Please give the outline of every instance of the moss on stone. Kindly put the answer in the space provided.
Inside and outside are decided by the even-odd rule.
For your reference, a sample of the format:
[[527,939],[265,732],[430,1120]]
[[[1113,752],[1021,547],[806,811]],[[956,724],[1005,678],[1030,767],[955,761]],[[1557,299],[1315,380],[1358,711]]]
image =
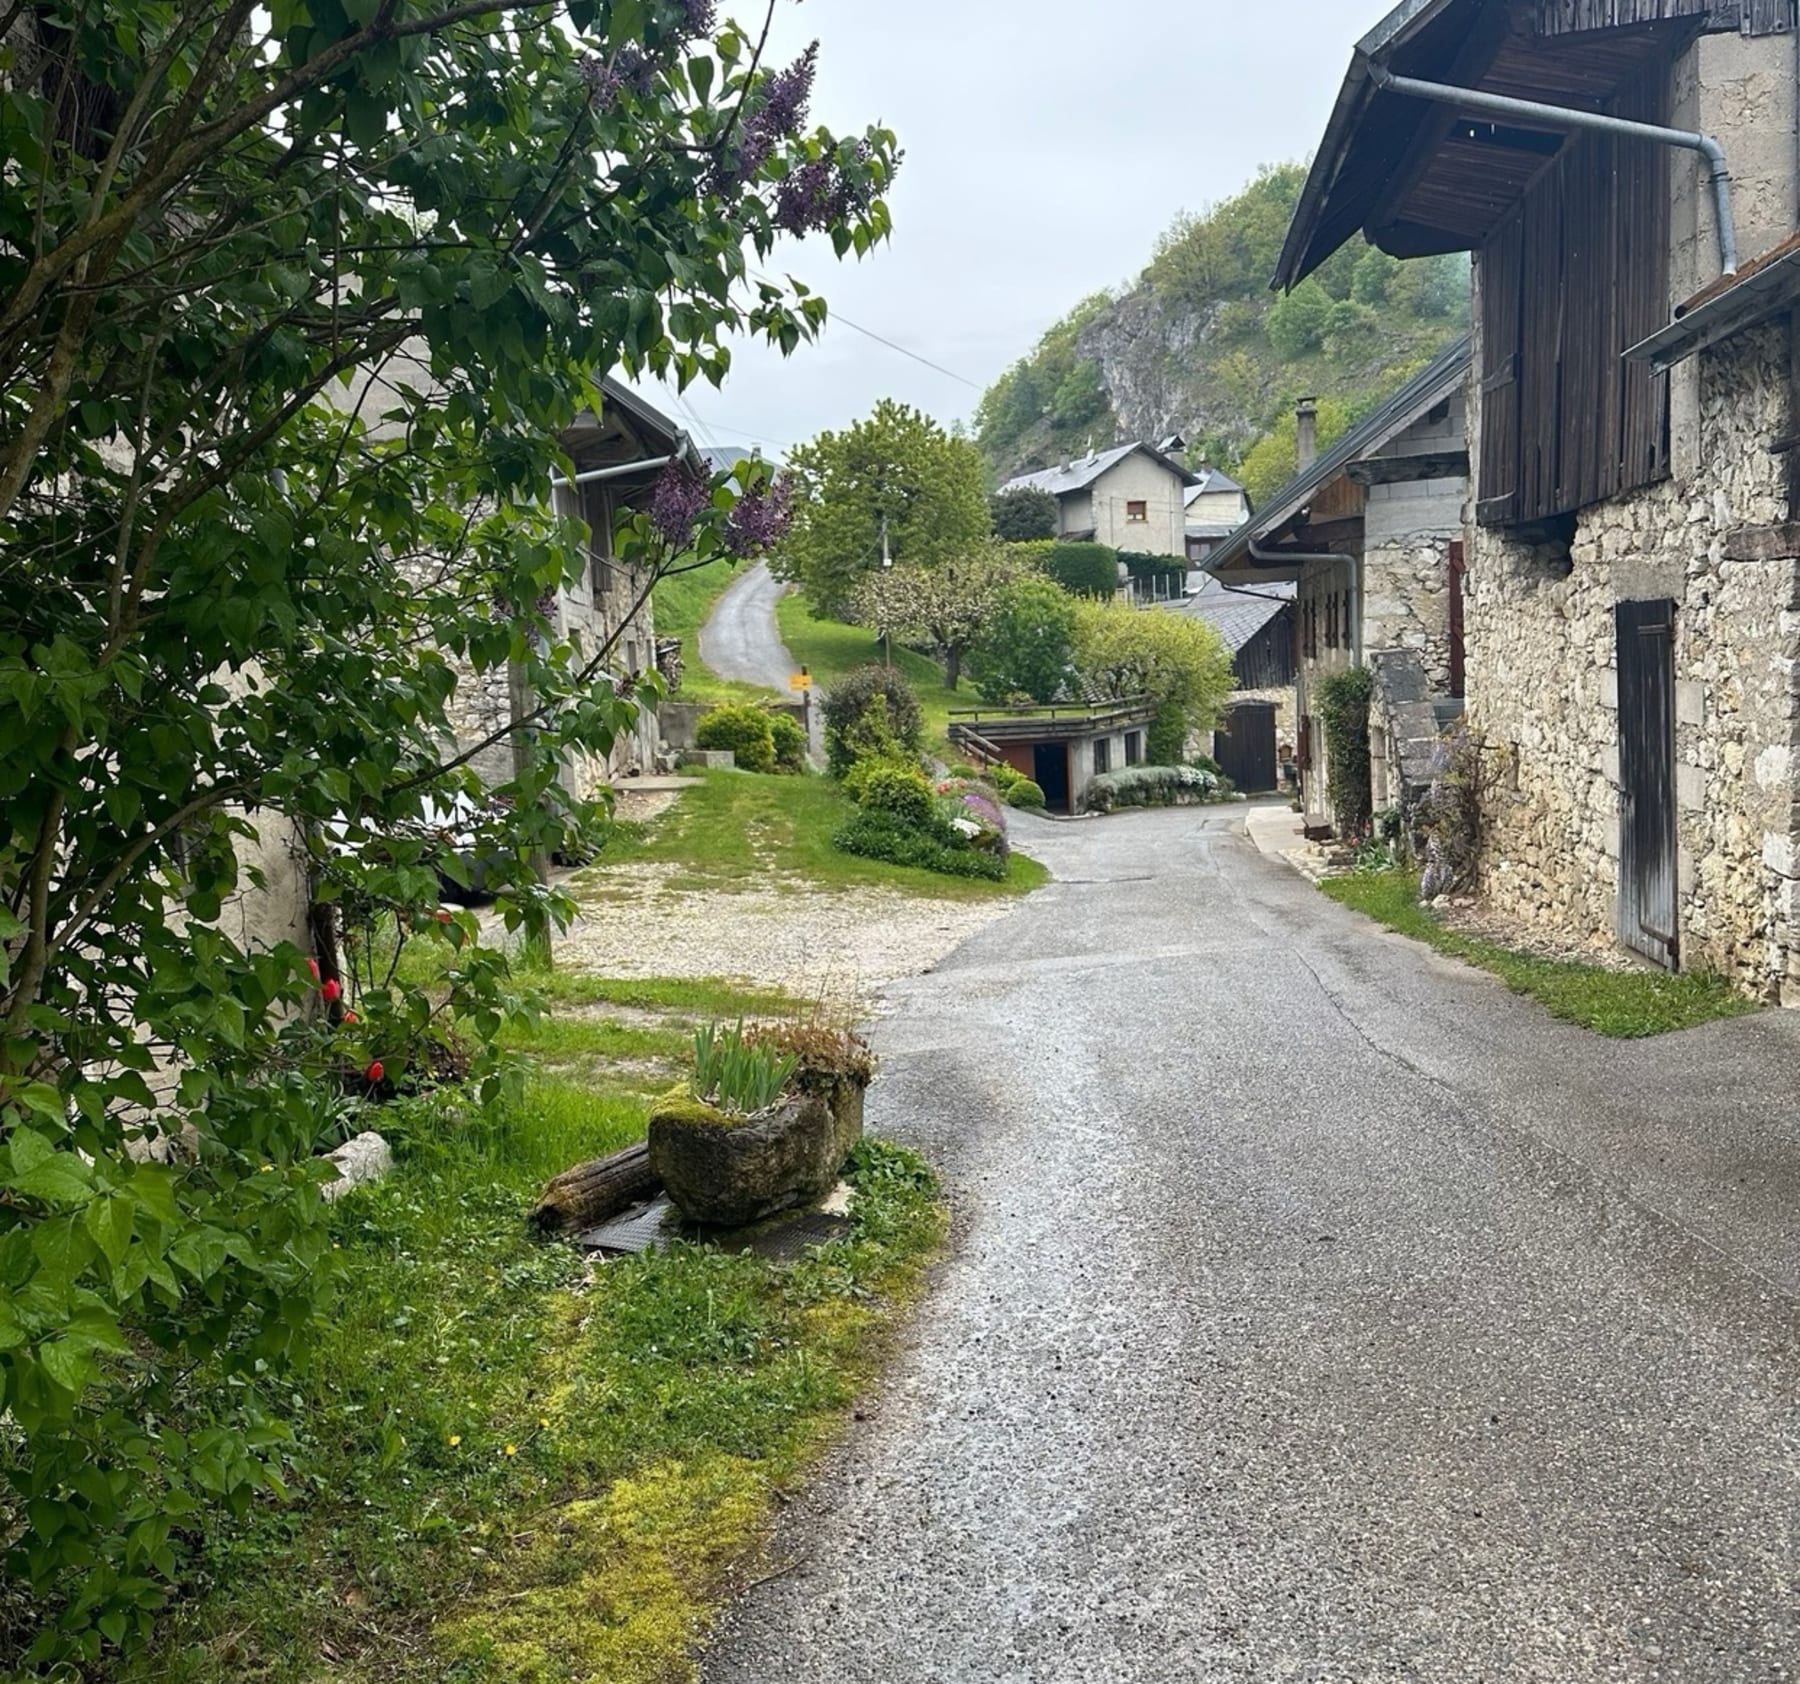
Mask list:
[[742,1124],[746,1119],[726,1112],[696,1097],[688,1086],[683,1085],[672,1089],[653,1104],[650,1114],[651,1124],[660,1119],[674,1123],[730,1129]]

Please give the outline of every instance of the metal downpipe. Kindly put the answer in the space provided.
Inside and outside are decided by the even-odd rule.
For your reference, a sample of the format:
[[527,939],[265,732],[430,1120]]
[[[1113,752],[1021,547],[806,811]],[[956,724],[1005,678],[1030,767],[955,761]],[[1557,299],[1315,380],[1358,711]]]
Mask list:
[[1738,272],[1731,177],[1724,149],[1713,136],[1477,90],[1394,75],[1379,64],[1371,64],[1368,73],[1372,84],[1382,90],[1456,107],[1470,113],[1517,118],[1523,123],[1609,134],[1696,152],[1707,161],[1714,201],[1722,274],[1730,277]]

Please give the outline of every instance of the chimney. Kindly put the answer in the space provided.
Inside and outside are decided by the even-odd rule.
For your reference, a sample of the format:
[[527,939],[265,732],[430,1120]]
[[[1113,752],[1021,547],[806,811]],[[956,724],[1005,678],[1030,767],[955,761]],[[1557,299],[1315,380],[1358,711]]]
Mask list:
[[1311,467],[1317,458],[1317,399],[1312,396],[1298,399],[1295,405],[1297,469],[1302,472]]

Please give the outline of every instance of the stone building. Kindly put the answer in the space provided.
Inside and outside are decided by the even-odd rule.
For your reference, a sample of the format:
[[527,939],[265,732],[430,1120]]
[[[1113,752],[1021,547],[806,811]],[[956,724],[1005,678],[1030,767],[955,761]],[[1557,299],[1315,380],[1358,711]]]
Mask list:
[[1272,581],[1259,587],[1237,589],[1205,574],[1202,585],[1171,611],[1205,622],[1216,631],[1230,653],[1235,687],[1219,726],[1199,743],[1241,792],[1273,791],[1296,764],[1296,587],[1290,582]]
[[[1557,6],[1480,0],[1412,0],[1363,40],[1301,202],[1277,280],[1293,286],[1359,228],[1396,256],[1470,249],[1475,263],[1475,479],[1466,519],[1468,740],[1481,754],[1480,886],[1496,907],[1526,924],[1631,949],[1660,966],[1719,970],[1760,996],[1800,1005],[1800,846],[1794,773],[1800,738],[1800,534],[1795,531],[1796,337],[1796,53],[1794,0],[1577,0]],[[1622,132],[1595,118],[1622,117],[1672,133]],[[1768,255],[1737,274],[1737,251]]]
[[1326,758],[1315,706],[1319,684],[1330,675],[1366,661],[1378,676],[1370,731],[1377,806],[1396,805],[1427,782],[1438,724],[1461,711],[1460,577],[1468,460],[1465,438],[1465,393],[1470,363],[1470,345],[1464,339],[1449,346],[1385,403],[1321,454],[1316,450],[1314,405],[1303,400],[1298,419],[1300,471],[1208,558],[1208,569],[1225,585],[1253,591],[1283,580],[1297,584],[1295,717],[1301,800],[1308,830],[1325,835],[1333,821]]

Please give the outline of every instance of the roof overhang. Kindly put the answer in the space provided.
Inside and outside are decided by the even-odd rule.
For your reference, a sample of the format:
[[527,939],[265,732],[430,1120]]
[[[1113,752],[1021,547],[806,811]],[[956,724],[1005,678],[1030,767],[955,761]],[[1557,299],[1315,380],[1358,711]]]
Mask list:
[[1645,361],[1659,374],[1709,347],[1793,309],[1800,300],[1800,235],[1796,235],[1748,266],[1735,277],[1723,278],[1680,307],[1669,325],[1625,352],[1626,359]]
[[1505,0],[1407,0],[1359,42],[1285,240],[1274,285],[1291,290],[1360,232],[1389,254],[1404,258],[1476,249],[1568,139],[1550,128],[1482,120],[1378,86],[1382,72],[1592,111],[1603,110],[1635,76],[1706,29],[1722,27],[1714,0],[1658,0],[1655,5],[1620,4],[1615,12],[1629,18],[1660,12],[1652,21],[1573,31],[1561,19],[1568,8],[1522,7]]
[[1111,734],[1153,721],[1156,713],[1155,703],[1143,700],[1090,707],[1049,707],[1039,710],[1009,710],[977,711],[967,714],[952,713],[950,724],[952,735],[960,727],[998,745],[1074,741]]

